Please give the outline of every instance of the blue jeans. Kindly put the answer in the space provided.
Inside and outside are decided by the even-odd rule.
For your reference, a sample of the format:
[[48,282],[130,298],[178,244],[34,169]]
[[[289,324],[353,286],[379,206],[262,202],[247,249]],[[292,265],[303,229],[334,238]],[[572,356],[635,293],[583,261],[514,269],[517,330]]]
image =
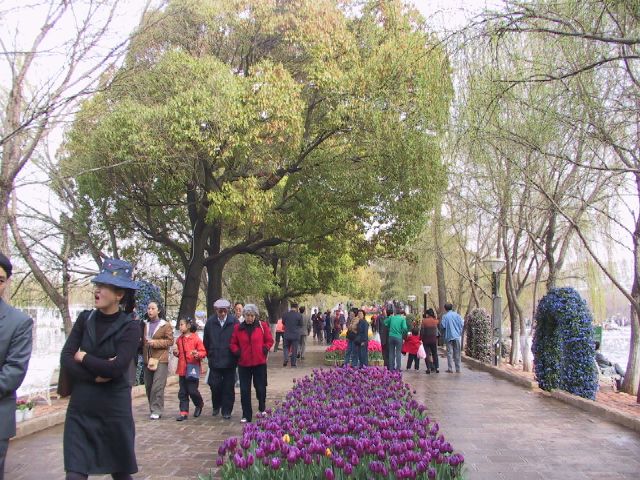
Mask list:
[[352,340],[348,340],[348,344],[347,349],[345,353],[345,359],[344,364],[354,366],[352,367],[357,367],[359,363],[359,359],[358,348]]
[[401,371],[401,351],[403,342],[402,338],[398,338],[393,336],[389,336],[388,344],[389,348],[389,370],[394,370]]
[[368,341],[357,347],[356,347],[358,350],[359,364],[361,367],[366,366],[368,366]]

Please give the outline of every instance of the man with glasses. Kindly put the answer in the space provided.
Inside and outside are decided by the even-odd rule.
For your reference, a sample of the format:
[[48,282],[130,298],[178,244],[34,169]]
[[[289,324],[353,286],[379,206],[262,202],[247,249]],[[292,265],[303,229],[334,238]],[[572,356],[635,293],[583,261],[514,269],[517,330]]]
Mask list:
[[221,412],[224,419],[230,419],[235,400],[235,374],[237,363],[237,358],[230,350],[231,337],[237,320],[229,311],[231,305],[228,300],[221,298],[214,303],[215,314],[208,319],[204,329],[203,343],[207,352],[209,370],[208,383],[211,390],[213,410],[212,415],[216,416]]

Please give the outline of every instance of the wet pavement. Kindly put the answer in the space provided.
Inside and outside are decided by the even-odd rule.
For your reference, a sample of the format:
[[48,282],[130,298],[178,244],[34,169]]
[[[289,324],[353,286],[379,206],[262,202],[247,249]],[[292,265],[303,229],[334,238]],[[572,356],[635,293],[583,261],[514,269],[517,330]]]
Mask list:
[[[640,434],[577,409],[534,390],[529,390],[497,378],[486,372],[472,370],[464,363],[461,375],[444,373],[425,375],[424,370],[404,372],[404,379],[414,387],[417,399],[426,405],[430,416],[440,423],[442,433],[465,457],[467,480],[494,479],[640,479]],[[134,416],[136,424],[136,451],[140,470],[135,479],[163,479],[192,480],[199,474],[214,471],[218,446],[229,436],[242,434],[239,392],[236,388],[236,403],[231,421],[211,416],[209,387],[201,382],[200,390],[205,398],[206,405],[202,417],[179,423],[174,420],[178,410],[177,385],[168,387],[165,396],[165,415],[158,421],[149,420],[145,397],[134,399]],[[5,475],[6,480],[64,479],[62,452],[62,425],[11,441],[9,449]],[[267,408],[275,406],[292,386],[293,378],[309,374],[313,368],[322,368],[322,346],[309,341],[307,359],[296,369],[282,367],[280,354],[270,355]]]

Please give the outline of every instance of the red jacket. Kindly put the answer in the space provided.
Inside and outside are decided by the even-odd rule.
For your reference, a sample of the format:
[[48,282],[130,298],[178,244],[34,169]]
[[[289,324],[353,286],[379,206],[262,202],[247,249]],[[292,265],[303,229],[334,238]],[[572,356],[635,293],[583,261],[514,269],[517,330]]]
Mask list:
[[[200,365],[202,359],[207,357],[207,353],[203,343],[199,336],[195,333],[191,333],[188,338],[184,334],[177,338],[175,342],[178,348],[178,364],[176,372],[179,376],[185,376],[187,363],[195,363]],[[194,357],[191,353],[195,350],[198,354],[198,358]]]
[[414,335],[410,334],[404,341],[402,348],[402,353],[407,353],[416,355],[422,342],[419,335]]
[[266,364],[267,360],[267,353],[274,343],[273,337],[268,326],[265,322],[258,321],[250,335],[246,322],[240,323],[235,325],[230,344],[230,349],[235,355],[239,356],[238,366],[248,367]]

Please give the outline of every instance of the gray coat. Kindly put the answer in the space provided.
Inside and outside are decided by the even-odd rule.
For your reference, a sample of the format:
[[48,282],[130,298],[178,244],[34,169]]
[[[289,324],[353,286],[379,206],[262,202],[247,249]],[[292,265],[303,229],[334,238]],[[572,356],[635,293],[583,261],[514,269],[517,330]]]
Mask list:
[[32,329],[33,323],[32,319],[22,312],[12,307],[0,298],[0,419],[0,439],[6,439],[14,436],[16,432],[15,419],[15,411],[16,391],[24,379],[28,366],[32,348]]

